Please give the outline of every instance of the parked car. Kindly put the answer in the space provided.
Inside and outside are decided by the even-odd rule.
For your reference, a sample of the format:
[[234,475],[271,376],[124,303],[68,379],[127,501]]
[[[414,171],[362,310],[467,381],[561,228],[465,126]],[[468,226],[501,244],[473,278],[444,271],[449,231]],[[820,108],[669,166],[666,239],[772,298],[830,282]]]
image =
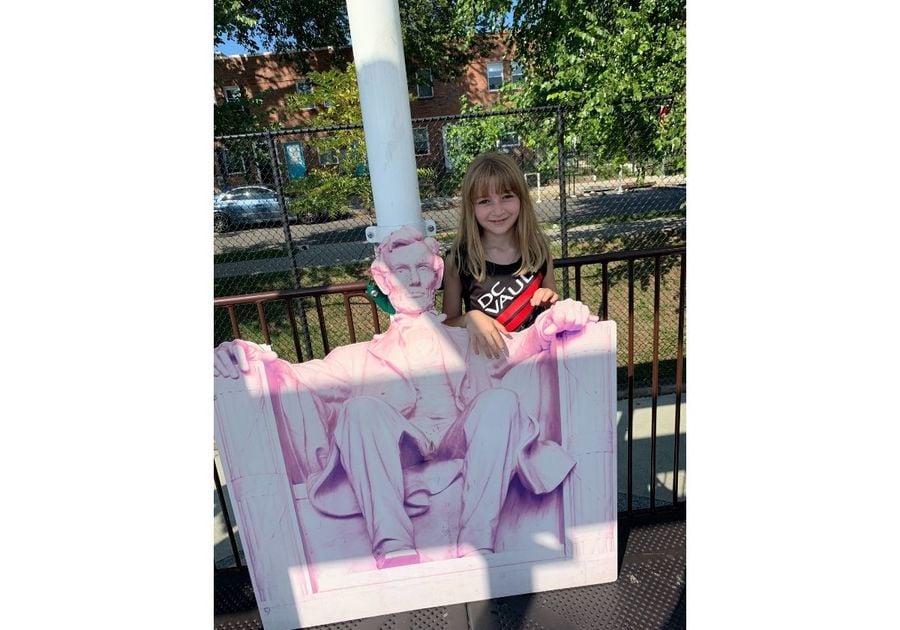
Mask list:
[[224,232],[240,226],[264,224],[275,225],[281,222],[282,214],[278,201],[278,197],[276,192],[264,186],[244,186],[234,188],[219,195],[214,199],[214,232]]

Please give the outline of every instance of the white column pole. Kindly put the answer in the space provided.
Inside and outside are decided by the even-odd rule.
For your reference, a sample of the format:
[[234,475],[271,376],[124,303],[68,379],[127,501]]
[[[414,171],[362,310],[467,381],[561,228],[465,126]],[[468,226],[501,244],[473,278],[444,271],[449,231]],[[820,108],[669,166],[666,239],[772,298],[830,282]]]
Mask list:
[[427,234],[434,234],[434,223],[430,221],[427,227],[422,217],[417,178],[408,91],[397,0],[347,0],[347,5],[354,60],[358,82],[369,169],[373,193],[377,226],[367,227],[366,234],[368,242],[378,242],[389,233],[405,225],[413,226]]

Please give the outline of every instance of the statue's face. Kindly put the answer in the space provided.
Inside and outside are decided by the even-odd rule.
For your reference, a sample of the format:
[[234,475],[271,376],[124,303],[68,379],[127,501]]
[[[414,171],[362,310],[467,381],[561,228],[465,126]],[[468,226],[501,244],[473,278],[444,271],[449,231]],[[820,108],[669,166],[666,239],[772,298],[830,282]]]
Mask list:
[[395,249],[385,255],[385,262],[390,270],[390,301],[398,313],[415,314],[430,310],[434,307],[435,291],[440,282],[436,269],[435,256],[423,242],[418,241]]

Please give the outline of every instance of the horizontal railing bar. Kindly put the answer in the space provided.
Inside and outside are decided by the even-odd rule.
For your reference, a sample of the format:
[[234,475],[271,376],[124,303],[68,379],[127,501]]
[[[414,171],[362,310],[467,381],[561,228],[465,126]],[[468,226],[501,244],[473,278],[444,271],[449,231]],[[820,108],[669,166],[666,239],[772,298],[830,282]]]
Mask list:
[[554,262],[554,267],[559,267],[578,266],[588,264],[595,264],[605,262],[614,262],[632,260],[643,258],[651,258],[655,256],[665,256],[685,253],[685,246],[640,250],[632,250],[620,252],[613,252],[555,259]]
[[242,304],[249,304],[274,300],[316,296],[321,295],[360,293],[365,293],[366,282],[358,282],[340,285],[329,285],[317,287],[271,291],[249,294],[214,298],[214,307],[219,307]]
[[[327,285],[323,286],[262,292],[235,296],[218,297],[214,299],[214,307],[220,307],[302,297],[313,297],[317,295],[346,294],[365,293],[366,283],[361,282],[338,285]],[[685,253],[686,248],[681,246],[648,250],[636,250],[562,258],[554,260],[554,267],[557,268],[631,260],[661,256],[681,254]]]

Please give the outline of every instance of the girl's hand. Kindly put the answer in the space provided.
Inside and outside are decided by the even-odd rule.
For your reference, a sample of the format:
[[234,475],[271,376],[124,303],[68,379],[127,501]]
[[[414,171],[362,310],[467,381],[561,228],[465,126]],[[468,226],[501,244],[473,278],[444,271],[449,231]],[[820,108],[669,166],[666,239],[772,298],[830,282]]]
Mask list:
[[511,335],[499,322],[481,311],[473,310],[466,313],[466,326],[470,339],[470,348],[477,354],[483,354],[491,359],[496,359],[502,356],[508,357],[508,349],[502,337],[512,339]]
[[552,305],[558,301],[559,297],[557,293],[552,289],[543,287],[537,289],[530,299],[530,304],[535,307],[538,307],[546,305]]

